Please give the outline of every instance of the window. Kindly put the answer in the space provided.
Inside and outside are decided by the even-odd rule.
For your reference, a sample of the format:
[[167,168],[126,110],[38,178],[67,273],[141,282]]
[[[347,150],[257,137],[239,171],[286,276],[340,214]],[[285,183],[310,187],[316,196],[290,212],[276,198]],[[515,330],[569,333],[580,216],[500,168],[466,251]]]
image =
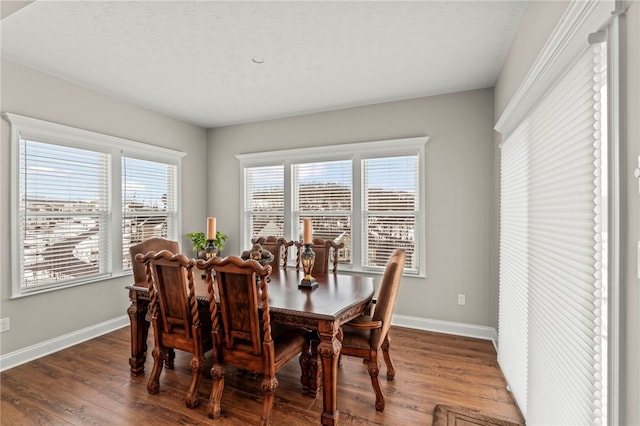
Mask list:
[[12,272],[12,296],[16,297],[93,281],[125,273],[131,267],[128,250],[129,246],[152,236],[175,238],[179,235],[177,227],[177,182],[179,159],[183,153],[7,113],[5,117],[11,122],[13,191],[12,196]]
[[176,186],[177,167],[175,165],[122,156],[122,204],[123,214],[122,255],[123,269],[131,269],[131,258],[128,250],[130,246],[152,237],[165,237],[177,235],[175,228],[177,211]]
[[382,271],[393,250],[399,247],[407,249],[406,274],[423,274],[424,261],[420,255],[423,251],[424,241],[421,230],[423,226],[424,154],[427,137],[261,153],[239,155],[243,176],[244,205],[243,240],[247,244],[254,237],[272,235],[300,241],[302,234],[302,218],[312,218],[314,236],[345,243],[339,254],[341,268],[347,270]]

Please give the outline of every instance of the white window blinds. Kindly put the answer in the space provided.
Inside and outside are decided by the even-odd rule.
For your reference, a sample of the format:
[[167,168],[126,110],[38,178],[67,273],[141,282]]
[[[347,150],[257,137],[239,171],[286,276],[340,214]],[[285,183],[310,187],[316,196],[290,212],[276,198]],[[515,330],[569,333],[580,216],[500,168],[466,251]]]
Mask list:
[[350,263],[351,244],[352,206],[352,161],[347,160],[297,164],[293,165],[294,199],[294,213],[298,223],[298,235],[302,238],[302,218],[311,218],[313,227],[313,236],[328,240],[345,243],[344,249],[340,250],[339,259],[340,263]]
[[606,234],[603,222],[606,199],[602,158],[606,143],[606,132],[601,131],[606,119],[606,69],[605,46],[599,44],[587,48],[506,139],[501,148],[501,203],[499,360],[528,424],[560,425],[573,424],[586,425],[602,423],[606,404],[606,365],[603,347],[604,334],[602,309],[603,295],[606,291],[606,248],[603,244]]
[[407,269],[415,269],[415,233],[417,228],[418,214],[418,184],[419,178],[418,155],[408,156],[380,158],[362,160],[364,199],[364,221],[366,225],[367,233],[363,235],[364,256],[363,263],[369,266],[378,267],[384,267],[395,248],[404,248],[407,252]]
[[246,222],[245,229],[249,231],[251,239],[260,236],[267,236],[284,237],[284,169],[282,165],[249,168],[245,169],[245,218]]
[[2,113],[11,125],[11,176],[12,180],[11,203],[12,242],[11,271],[11,297],[20,297],[88,283],[129,273],[130,263],[129,246],[151,236],[161,236],[176,240],[179,233],[178,195],[180,162],[185,153],[151,145],[10,113]]
[[129,247],[152,237],[159,237],[166,238],[177,233],[173,229],[176,223],[177,207],[176,181],[177,171],[177,165],[122,156],[122,191],[123,199],[122,258],[124,270],[131,267],[131,258],[129,252]]
[[47,287],[60,282],[69,282],[103,275],[110,272],[109,247],[104,236],[109,233],[110,219],[110,156],[105,153],[21,139],[19,145],[19,224],[18,237],[20,288],[23,293]]

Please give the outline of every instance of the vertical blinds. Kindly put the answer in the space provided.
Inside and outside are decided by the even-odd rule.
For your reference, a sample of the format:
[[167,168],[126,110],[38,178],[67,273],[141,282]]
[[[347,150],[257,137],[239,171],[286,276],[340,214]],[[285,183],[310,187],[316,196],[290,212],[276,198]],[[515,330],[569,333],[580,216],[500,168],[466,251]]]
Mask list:
[[606,266],[604,261],[602,214],[606,200],[601,158],[606,137],[601,131],[603,116],[601,99],[606,98],[606,46],[596,45],[588,47],[523,120],[501,146],[501,201],[499,361],[529,424],[601,424],[603,416],[605,396],[603,352],[602,296],[606,289]]
[[109,272],[109,248],[104,246],[105,236],[109,231],[110,209],[110,155],[99,152],[21,139],[20,144],[19,232],[20,281],[21,289],[26,291],[44,287],[55,283],[102,275]]

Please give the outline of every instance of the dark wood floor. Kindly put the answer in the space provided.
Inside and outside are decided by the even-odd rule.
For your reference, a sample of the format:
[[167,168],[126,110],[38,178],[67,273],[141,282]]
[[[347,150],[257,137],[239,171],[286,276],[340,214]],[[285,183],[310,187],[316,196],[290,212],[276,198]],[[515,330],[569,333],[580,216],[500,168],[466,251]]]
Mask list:
[[[129,376],[129,331],[128,327],[3,372],[1,376],[1,398],[0,417],[2,425],[118,425],[151,424],[159,425],[196,424],[242,425],[258,423],[262,405],[260,378],[229,368],[226,375],[221,417],[214,421],[206,417],[204,403],[194,409],[185,408],[184,396],[190,373],[187,355],[177,353],[175,370],[163,370],[160,394],[150,395],[146,389],[146,376],[137,378]],[[489,341],[394,327],[392,331],[392,354],[397,372],[395,382],[387,382],[385,366],[381,372],[381,381],[386,400],[385,413],[378,413],[374,407],[374,395],[366,368],[359,359],[345,357],[339,371],[338,398],[341,424],[376,425],[431,425],[434,408],[438,403],[477,409],[484,414],[509,420],[522,421],[521,415],[506,387],[506,382],[497,364],[495,350]],[[300,394],[299,366],[296,360],[283,368],[278,375],[279,382],[272,418],[272,425],[294,425],[319,424],[322,402],[321,396],[313,398]],[[206,373],[200,388],[201,397],[207,400],[211,382]],[[152,361],[148,355],[145,367],[147,374],[151,369]]]

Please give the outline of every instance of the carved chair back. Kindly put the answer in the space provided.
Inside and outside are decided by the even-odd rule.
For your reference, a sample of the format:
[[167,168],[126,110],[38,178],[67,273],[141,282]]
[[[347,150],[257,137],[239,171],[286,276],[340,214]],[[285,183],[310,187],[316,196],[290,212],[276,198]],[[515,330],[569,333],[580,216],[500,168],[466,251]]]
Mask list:
[[261,356],[263,351],[263,334],[261,328],[261,318],[264,323],[264,344],[271,341],[270,319],[266,278],[257,283],[256,276],[265,277],[271,272],[271,266],[262,267],[259,263],[253,260],[245,261],[235,256],[229,256],[213,264],[216,275],[219,296],[220,314],[222,325],[224,348],[228,350],[245,352],[255,356]]
[[274,255],[274,259],[270,264],[272,268],[277,270],[281,267],[286,270],[287,266],[289,249],[294,243],[293,241],[288,241],[283,238],[278,238],[274,236],[269,236],[265,237],[257,237],[251,240],[252,244],[260,244],[262,248],[266,249]]
[[[339,249],[345,247],[343,242],[337,243],[332,240],[325,240],[318,237],[313,238],[311,247],[315,255],[315,261],[312,274],[325,275],[330,271],[333,273],[337,273]],[[296,270],[300,270],[302,268],[301,255],[304,250],[304,244],[298,240],[295,244],[297,248],[296,266]]]

